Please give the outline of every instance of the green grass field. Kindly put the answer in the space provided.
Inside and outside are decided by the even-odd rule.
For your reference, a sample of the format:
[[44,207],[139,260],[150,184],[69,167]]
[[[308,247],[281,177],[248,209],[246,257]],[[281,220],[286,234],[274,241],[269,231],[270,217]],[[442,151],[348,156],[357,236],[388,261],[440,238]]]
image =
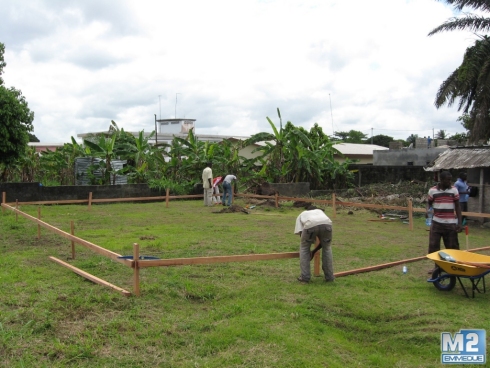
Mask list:
[[[408,274],[402,274],[402,266],[338,278],[331,284],[324,283],[322,277],[314,278],[309,285],[298,284],[299,259],[152,268],[141,269],[141,296],[128,298],[86,280],[49,260],[47,256],[54,256],[118,286],[132,291],[132,270],[77,245],[77,260],[70,260],[71,248],[69,241],[42,228],[41,240],[37,240],[37,225],[9,211],[0,214],[0,366],[5,367],[415,367],[440,367],[440,334],[470,328],[489,329],[488,309],[490,294],[477,294],[474,299],[467,299],[459,285],[449,292],[438,291],[428,280],[427,271],[434,265],[427,260],[407,264]],[[164,203],[129,203],[91,206],[66,205],[42,206],[42,220],[69,233],[71,219],[75,224],[75,235],[123,255],[132,255],[132,243],[140,243],[140,254],[168,258],[299,251],[299,237],[293,234],[295,218],[302,211],[285,202],[280,209],[255,207],[250,213],[216,214],[222,207],[205,208],[200,201],[172,201],[167,209]],[[428,234],[422,217],[416,218],[413,232],[402,222],[369,222],[377,215],[365,210],[354,210],[353,216],[341,209],[335,217],[328,206],[325,211],[334,221],[333,246],[335,272],[343,271],[426,255]],[[469,242],[471,248],[490,246],[488,230],[471,223]],[[20,210],[37,217],[37,206],[22,206]],[[465,233],[460,235],[461,248],[465,248]]]

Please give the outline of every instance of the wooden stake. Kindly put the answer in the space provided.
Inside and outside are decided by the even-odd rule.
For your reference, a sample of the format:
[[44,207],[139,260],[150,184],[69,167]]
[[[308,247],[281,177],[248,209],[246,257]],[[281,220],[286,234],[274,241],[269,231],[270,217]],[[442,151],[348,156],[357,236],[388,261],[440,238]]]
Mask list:
[[[16,204],[15,209],[18,210],[18,199],[16,199]],[[16,223],[18,220],[18,213],[16,210]]]
[[333,217],[336,218],[336,196],[334,192],[332,195],[332,201],[333,213]]
[[279,206],[278,194],[276,191],[275,196],[275,207],[278,208]]
[[408,209],[409,215],[408,213],[409,221],[409,230],[412,231],[413,231],[413,206],[412,199],[408,199]]
[[[2,192],[2,204],[6,203],[6,192]],[[5,209],[2,205],[2,213],[6,212],[5,211]]]
[[[41,227],[39,223],[38,224],[38,234],[37,239],[40,239],[41,233]],[[41,209],[42,208],[38,207],[38,220],[42,219],[41,218]]]
[[88,208],[88,210],[91,210],[92,200],[92,192],[89,192]]
[[[320,277],[320,251],[319,251],[315,253],[314,258],[314,276],[318,277],[319,275]],[[315,243],[315,247],[319,245],[320,244],[320,240],[317,236]]]
[[166,208],[168,208],[169,204],[169,188],[166,188],[166,195],[165,199],[166,203]]
[[140,291],[139,272],[139,244],[134,242],[133,247],[133,262],[134,266],[133,285],[133,290],[135,295],[138,296],[140,295]]
[[[71,244],[72,259],[75,259],[75,243],[72,239]],[[74,235],[74,223],[73,219],[70,223],[71,236],[72,235]]]

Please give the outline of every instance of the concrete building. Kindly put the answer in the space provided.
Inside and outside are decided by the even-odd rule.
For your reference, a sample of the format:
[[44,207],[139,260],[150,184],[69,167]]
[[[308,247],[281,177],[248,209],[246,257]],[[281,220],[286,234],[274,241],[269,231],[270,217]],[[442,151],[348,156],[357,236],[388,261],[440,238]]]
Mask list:
[[352,160],[358,160],[357,164],[373,164],[375,151],[376,152],[382,151],[380,152],[388,151],[388,148],[379,145],[363,144],[343,143],[339,143],[332,146],[336,149],[342,154],[340,155],[334,155],[335,160],[341,162],[345,162],[345,159],[348,158]]
[[64,146],[64,143],[51,143],[33,142],[29,142],[27,146],[35,148],[36,152],[40,152],[49,150],[50,151],[56,151],[56,149]]
[[425,148],[412,149],[404,148],[392,150],[380,150],[374,151],[373,164],[380,166],[424,166],[428,165],[438,157],[443,152],[448,149],[446,148]]

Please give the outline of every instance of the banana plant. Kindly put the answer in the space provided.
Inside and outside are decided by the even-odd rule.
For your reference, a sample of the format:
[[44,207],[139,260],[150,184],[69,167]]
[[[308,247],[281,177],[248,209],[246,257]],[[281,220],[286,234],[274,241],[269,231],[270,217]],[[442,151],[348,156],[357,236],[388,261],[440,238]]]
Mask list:
[[112,171],[112,167],[111,162],[114,157],[114,148],[116,140],[117,134],[112,134],[110,138],[106,138],[106,137],[102,135],[98,137],[98,142],[96,143],[90,141],[85,139],[84,143],[93,153],[98,155],[102,159],[105,164],[105,169],[103,175],[103,184],[110,184],[110,175]]

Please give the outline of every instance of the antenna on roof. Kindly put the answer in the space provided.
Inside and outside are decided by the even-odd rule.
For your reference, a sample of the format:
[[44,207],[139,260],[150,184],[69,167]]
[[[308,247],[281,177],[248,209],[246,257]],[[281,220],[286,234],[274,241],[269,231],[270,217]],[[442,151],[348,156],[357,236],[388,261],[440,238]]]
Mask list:
[[331,113],[332,129],[332,135],[334,135],[334,130],[333,115],[332,110],[331,97],[329,92],[330,106]]

